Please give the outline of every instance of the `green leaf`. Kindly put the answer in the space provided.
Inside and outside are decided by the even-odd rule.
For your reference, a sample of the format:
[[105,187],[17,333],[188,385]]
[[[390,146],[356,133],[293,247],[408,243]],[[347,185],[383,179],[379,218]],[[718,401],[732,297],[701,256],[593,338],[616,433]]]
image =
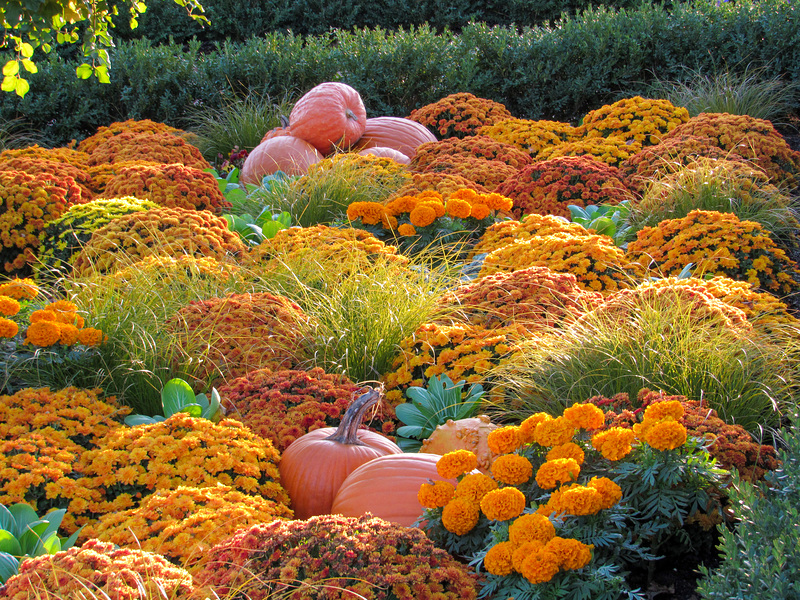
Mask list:
[[176,413],[181,411],[184,407],[195,403],[195,395],[190,385],[185,381],[179,378],[175,378],[168,381],[165,385],[162,391],[162,405],[165,417],[169,417]]
[[23,553],[19,542],[15,536],[10,531],[4,530],[0,530],[0,553],[7,553],[13,556],[21,556]]
[[76,67],[76,74],[79,78],[83,79],[87,79],[91,76],[93,71],[91,65],[84,63]]
[[24,79],[20,78],[16,81],[15,89],[15,93],[22,98],[26,95],[30,88],[28,81]]
[[10,60],[4,65],[2,73],[6,77],[16,76],[19,72],[19,61],[15,60]]
[[204,410],[202,416],[207,419],[212,420],[216,417],[220,410],[221,403],[221,399],[218,390],[212,387],[210,399],[207,406]]
[[8,531],[14,533],[16,529],[16,522],[15,518],[5,505],[0,504],[0,529]]
[[29,525],[41,522],[35,510],[30,505],[23,503],[18,503],[8,507],[15,521],[15,530],[11,532],[18,538],[25,532],[26,532]]
[[3,552],[0,552],[0,583],[6,583],[10,577],[18,574],[19,566],[19,560],[12,556]]
[[422,440],[401,437],[397,437],[396,440],[397,445],[406,453],[415,453],[420,451],[422,444]]
[[19,51],[22,56],[29,59],[33,56],[34,50],[33,46],[28,43],[22,43],[19,47]]
[[3,78],[2,85],[0,85],[0,89],[5,92],[11,92],[15,91],[16,87],[17,79],[15,76],[8,76]]
[[110,84],[110,78],[108,74],[107,65],[101,65],[95,68],[95,73],[100,83],[106,84]]
[[62,537],[61,544],[62,550],[67,550],[72,547],[73,547],[76,542],[81,531],[86,525],[82,526],[76,531],[68,538],[64,539]]
[[44,535],[48,528],[48,523],[44,521],[40,521],[28,525],[27,530],[18,537],[22,550],[24,554],[32,557],[40,555],[43,551],[42,540]]
[[38,67],[29,59],[23,59],[21,62],[26,71],[30,73],[37,73],[38,71]]
[[409,426],[417,426],[421,427],[426,425],[428,421],[413,404],[409,403],[399,404],[395,409],[395,412],[398,419],[403,423]]
[[54,532],[42,537],[41,546],[42,552],[39,554],[54,554],[62,550],[61,540],[55,532]]
[[202,416],[203,408],[198,404],[190,404],[183,407],[180,412],[188,413],[191,416],[195,418],[199,418]]
[[402,426],[397,429],[397,435],[408,438],[413,438],[422,439],[424,435],[426,430],[422,427],[413,425],[405,425],[407,426]]

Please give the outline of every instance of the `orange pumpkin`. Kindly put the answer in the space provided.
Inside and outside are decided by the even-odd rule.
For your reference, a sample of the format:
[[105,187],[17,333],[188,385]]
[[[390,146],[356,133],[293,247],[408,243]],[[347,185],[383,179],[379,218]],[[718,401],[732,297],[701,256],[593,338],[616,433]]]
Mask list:
[[316,163],[324,157],[310,144],[296,137],[289,135],[273,137],[259,144],[246,158],[240,174],[240,182],[259,185],[263,177],[280,170],[289,175],[303,175],[311,164]]
[[[436,481],[442,480],[436,469],[436,463],[442,456],[428,453],[405,453],[388,455],[373,459],[354,470],[342,483],[330,509],[331,514],[340,514],[347,517],[355,517],[370,513],[374,516],[406,526],[411,526],[421,516],[423,509],[417,497],[421,485],[431,480]],[[448,479],[453,485],[457,484],[456,479]]]
[[344,415],[338,428],[323,428],[311,431],[295,440],[284,452],[279,465],[281,484],[286,490],[291,500],[291,505],[296,519],[306,519],[315,515],[329,514],[333,500],[341,485],[351,472],[368,461],[389,454],[402,454],[402,450],[393,442],[379,433],[359,428],[365,412],[378,402],[381,396],[379,390],[371,389],[354,401]]
[[407,165],[410,164],[410,158],[406,155],[395,149],[386,147],[370,147],[359,151],[358,155],[373,155],[377,157],[382,157],[389,158],[401,164]]
[[289,121],[285,116],[281,115],[280,117],[281,125],[270,130],[262,137],[261,142],[263,142],[274,137],[285,136],[291,135],[291,130],[289,126]]
[[373,147],[385,147],[392,148],[409,157],[414,155],[417,147],[422,143],[438,141],[436,137],[427,127],[409,119],[397,117],[385,117],[367,118],[364,132],[356,146],[356,150]]
[[366,124],[366,110],[359,94],[355,89],[345,84],[336,82],[325,82],[314,87],[296,102],[289,116],[290,127],[293,135],[308,142],[324,155],[330,154],[337,148],[348,149],[360,139],[364,132]]

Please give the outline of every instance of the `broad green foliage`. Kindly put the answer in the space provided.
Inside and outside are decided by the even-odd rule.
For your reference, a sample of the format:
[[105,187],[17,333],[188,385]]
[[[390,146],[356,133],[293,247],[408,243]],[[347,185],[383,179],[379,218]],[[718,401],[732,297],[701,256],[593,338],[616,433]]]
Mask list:
[[[110,83],[108,71],[111,62],[108,49],[115,46],[108,27],[114,27],[113,19],[118,15],[117,5],[112,6],[105,0],[7,0],[0,8],[0,22],[4,29],[1,48],[13,48],[16,56],[3,65],[2,91],[15,93],[24,98],[30,87],[24,73],[38,73],[38,68],[32,59],[37,46],[45,53],[50,52],[54,44],[70,44],[81,41],[82,54],[87,61],[76,67],[76,76],[85,80],[94,74],[101,83]],[[177,4],[186,8],[189,16],[198,21],[207,21],[202,14],[203,8],[197,0],[174,0]],[[145,1],[129,0],[130,28],[136,28],[138,16],[146,11]],[[82,35],[79,31],[81,24],[85,24]]]
[[221,409],[219,392],[212,387],[210,399],[204,394],[195,394],[188,382],[179,378],[174,378],[167,382],[161,392],[161,399],[163,411],[163,415],[157,415],[153,417],[137,414],[126,417],[124,422],[130,426],[161,422],[179,412],[184,412],[193,417],[209,419],[214,422],[218,422],[224,413]]

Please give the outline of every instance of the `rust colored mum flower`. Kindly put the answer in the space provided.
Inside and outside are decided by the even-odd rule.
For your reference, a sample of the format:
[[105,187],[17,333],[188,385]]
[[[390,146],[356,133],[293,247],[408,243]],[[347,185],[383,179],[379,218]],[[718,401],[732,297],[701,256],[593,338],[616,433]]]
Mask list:
[[525,496],[521,491],[514,487],[506,487],[490,491],[481,500],[480,505],[480,509],[488,519],[498,521],[504,521],[518,517],[525,508],[527,502]]
[[595,434],[591,440],[592,446],[602,454],[604,458],[614,461],[619,460],[630,453],[632,450],[632,445],[635,439],[635,435],[632,430],[619,427],[615,427]]
[[493,160],[467,155],[456,155],[452,156],[440,156],[426,165],[419,172],[456,174],[480,185],[493,192],[503,182],[517,173],[518,169],[499,160]]
[[569,205],[577,205],[583,207],[589,204],[616,204],[624,200],[633,200],[633,195],[623,181],[623,175],[614,167],[594,158],[578,156],[564,156],[538,162],[521,169],[513,176],[496,188],[496,192],[513,200],[514,206],[512,212],[515,218],[519,219],[525,215],[533,213],[570,217]]
[[411,163],[410,168],[415,171],[426,171],[430,165],[442,158],[465,157],[482,159],[494,162],[499,161],[516,170],[532,163],[531,155],[510,144],[498,141],[488,136],[480,135],[473,135],[465,138],[454,137],[434,142],[426,142],[417,147]]
[[120,133],[101,142],[90,154],[88,165],[94,166],[106,163],[114,163],[126,161],[136,161],[155,162],[163,164],[180,164],[202,170],[212,168],[209,162],[204,158],[198,149],[187,142],[182,138],[169,133],[136,133],[128,131]]
[[496,455],[504,454],[513,452],[520,447],[520,441],[519,428],[516,426],[504,426],[490,431],[487,437],[487,443],[490,451]]
[[473,452],[466,450],[457,450],[444,455],[436,462],[436,468],[439,476],[445,479],[453,479],[477,469],[478,464],[477,457]]
[[93,192],[91,188],[91,176],[84,166],[78,166],[68,163],[52,159],[21,156],[4,160],[0,153],[0,171],[21,171],[32,175],[41,174],[46,174],[58,179],[71,178],[80,189],[80,202],[86,202],[92,200]]
[[509,527],[509,540],[514,547],[519,547],[528,542],[534,541],[545,544],[554,537],[556,532],[553,523],[544,515],[536,513],[532,513],[522,515],[513,521]]
[[552,489],[556,487],[560,484],[576,480],[580,472],[580,466],[576,460],[571,458],[556,458],[558,459],[549,460],[541,465],[537,471],[535,480],[541,489]]
[[564,416],[562,416],[552,419],[543,421],[535,428],[534,435],[535,440],[540,446],[549,447],[559,446],[571,441],[575,433],[575,428],[572,422]]
[[480,128],[486,125],[490,125],[513,116],[503,104],[487,99],[477,97],[470,93],[461,92],[449,95],[435,102],[412,111],[408,118],[424,125],[440,139],[455,137],[463,138],[468,136],[475,135]]
[[575,403],[563,411],[563,417],[572,424],[575,429],[585,429],[589,430],[601,428],[605,422],[605,417],[603,412],[596,405],[589,403]]
[[408,196],[414,196],[427,191],[436,191],[445,202],[451,194],[463,189],[471,189],[480,194],[489,194],[490,192],[486,187],[465,177],[455,174],[440,172],[411,173],[410,181],[401,187],[389,197],[389,205],[393,200]]
[[468,473],[459,481],[455,489],[454,497],[466,499],[478,505],[484,496],[489,492],[498,489],[498,482],[491,477],[482,473]]
[[432,483],[423,483],[420,487],[417,497],[422,507],[430,509],[434,509],[443,507],[454,498],[455,488],[451,483],[444,481],[436,481]]
[[[138,120],[130,119],[125,121],[112,123],[107,126],[100,126],[94,134],[84,139],[78,144],[77,148],[79,152],[89,154],[95,151],[98,146],[111,138],[123,133],[130,134],[139,134],[144,133],[159,134],[166,133],[181,137],[185,137],[188,135],[185,131],[160,123],[148,119]],[[87,155],[85,160],[89,160]]]
[[442,525],[449,531],[457,535],[465,535],[471,531],[478,523],[480,516],[480,507],[476,504],[465,498],[453,498],[444,508],[442,512]]
[[505,454],[496,458],[491,465],[491,472],[496,481],[509,485],[519,485],[527,482],[532,475],[532,465],[528,459],[523,456],[512,454]]
[[487,572],[494,575],[501,576],[509,575],[514,571],[513,566],[512,557],[514,546],[511,542],[500,542],[490,547],[483,560],[483,565]]
[[0,162],[4,162],[20,158],[53,161],[71,165],[83,169],[87,166],[89,155],[85,152],[66,147],[50,148],[44,148],[34,143],[33,145],[22,148],[8,148],[0,152]]
[[582,465],[585,459],[585,454],[583,449],[579,445],[572,442],[567,442],[567,443],[556,446],[549,450],[546,456],[547,461],[566,458],[574,459],[579,465]]
[[545,544],[545,550],[552,552],[558,559],[559,568],[566,570],[574,570],[582,568],[589,564],[592,558],[591,551],[593,546],[584,544],[578,540],[558,537],[554,537]]

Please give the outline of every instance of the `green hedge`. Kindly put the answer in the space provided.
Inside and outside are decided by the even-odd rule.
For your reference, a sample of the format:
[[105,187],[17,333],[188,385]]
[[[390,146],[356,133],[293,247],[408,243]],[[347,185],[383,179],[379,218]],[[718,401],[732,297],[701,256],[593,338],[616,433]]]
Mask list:
[[504,103],[516,117],[576,122],[588,111],[623,97],[646,93],[649,80],[681,78],[687,68],[707,73],[720,68],[740,69],[765,65],[769,74],[800,84],[800,3],[783,0],[746,0],[718,5],[712,0],[697,0],[693,5],[679,5],[668,11],[662,6],[643,5],[635,10],[590,9],[555,26],[523,29],[470,23],[458,34],[447,31],[439,33],[427,25],[414,28],[342,30],[311,37],[276,32],[242,43],[224,42],[211,52],[203,52],[201,42],[156,46],[146,41],[121,42],[113,54],[111,84],[75,80],[75,64],[53,56],[31,79],[31,92],[22,100],[5,93],[0,100],[0,120],[23,116],[53,144],[61,145],[93,133],[98,126],[126,118],[147,118],[182,127],[192,110],[218,106],[231,97],[252,92],[278,98],[295,97],[322,81],[339,80],[359,89],[370,115],[407,116],[413,109],[460,90]]

